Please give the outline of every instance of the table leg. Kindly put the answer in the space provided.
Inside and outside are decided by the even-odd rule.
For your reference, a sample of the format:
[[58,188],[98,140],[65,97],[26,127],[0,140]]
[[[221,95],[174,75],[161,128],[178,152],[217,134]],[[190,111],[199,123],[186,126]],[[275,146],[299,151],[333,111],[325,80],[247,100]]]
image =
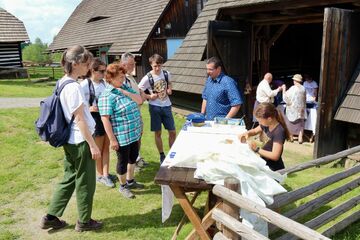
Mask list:
[[[187,216],[185,215],[187,214],[184,214],[175,231],[172,237],[172,240],[176,240],[179,233],[181,229],[185,222]],[[196,191],[190,202],[191,205],[193,205],[198,196],[200,192],[201,191]]]
[[189,201],[184,192],[180,187],[172,185],[170,185],[171,188],[175,196],[176,197],[188,218],[193,225],[197,233],[202,240],[208,240],[212,239],[210,237],[202,225],[199,217],[195,210],[193,208]]

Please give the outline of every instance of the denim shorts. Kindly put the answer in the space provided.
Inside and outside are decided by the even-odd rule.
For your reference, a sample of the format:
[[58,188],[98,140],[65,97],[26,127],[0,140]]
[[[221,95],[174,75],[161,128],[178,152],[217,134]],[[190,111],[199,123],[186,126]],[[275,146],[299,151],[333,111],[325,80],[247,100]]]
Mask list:
[[163,124],[165,128],[166,129],[170,131],[175,130],[175,126],[174,119],[172,113],[171,106],[162,107],[149,104],[149,108],[151,120],[151,131],[155,132],[156,131],[160,131],[162,127],[161,124]]

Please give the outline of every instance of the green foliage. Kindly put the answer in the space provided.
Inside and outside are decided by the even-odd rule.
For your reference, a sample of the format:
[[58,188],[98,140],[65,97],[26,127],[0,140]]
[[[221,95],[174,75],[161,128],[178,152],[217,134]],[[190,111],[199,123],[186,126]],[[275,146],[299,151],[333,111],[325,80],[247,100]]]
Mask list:
[[53,53],[51,54],[52,62],[55,62],[60,63],[61,59],[62,53],[58,52],[57,53]]
[[47,46],[48,48],[47,44],[42,43],[41,39],[40,38],[36,38],[35,43],[33,43],[29,45],[24,48],[22,53],[22,57],[24,61],[29,61],[40,64],[49,63],[53,62],[52,61],[51,56],[48,54],[46,54]]

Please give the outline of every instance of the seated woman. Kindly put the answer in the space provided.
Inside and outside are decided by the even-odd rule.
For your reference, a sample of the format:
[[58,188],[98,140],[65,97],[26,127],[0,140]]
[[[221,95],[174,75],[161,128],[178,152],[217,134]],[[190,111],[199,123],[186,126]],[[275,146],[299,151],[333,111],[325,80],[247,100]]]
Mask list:
[[259,126],[244,133],[238,136],[241,142],[247,141],[249,137],[257,135],[263,132],[268,138],[268,140],[261,149],[254,141],[250,141],[249,145],[252,150],[260,155],[266,162],[270,169],[274,171],[279,170],[285,168],[282,158],[283,148],[284,143],[285,139],[289,139],[289,132],[282,116],[278,109],[271,103],[260,103],[254,111],[254,115],[259,123]]

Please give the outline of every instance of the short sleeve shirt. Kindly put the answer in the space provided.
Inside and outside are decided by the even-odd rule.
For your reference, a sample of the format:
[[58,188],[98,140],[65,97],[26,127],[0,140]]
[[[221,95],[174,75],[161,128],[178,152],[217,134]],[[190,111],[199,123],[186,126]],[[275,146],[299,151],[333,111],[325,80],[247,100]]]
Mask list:
[[[268,140],[262,148],[263,149],[267,151],[272,151],[274,141],[275,142],[282,144],[284,144],[286,137],[285,130],[280,123],[271,132],[269,128],[262,125],[260,125],[261,128],[268,138]],[[275,161],[262,157],[266,162],[270,169],[274,171],[279,170],[285,168],[281,155],[282,155],[282,152],[278,161]]]
[[[148,90],[158,94],[158,98],[154,100],[149,100],[149,104],[151,105],[158,106],[162,107],[171,106],[171,102],[169,97],[166,92],[167,88],[167,84],[162,70],[160,74],[161,75],[152,75],[154,82],[154,89],[152,89],[150,84],[149,77],[146,75],[142,78],[138,86],[142,91]],[[168,82],[170,82],[171,78],[171,76],[169,72],[168,73]]]
[[306,91],[306,101],[312,101],[315,96],[315,89],[318,89],[318,84],[314,81],[310,81],[312,82],[305,81],[303,84],[304,87]]
[[[113,132],[118,141],[120,146],[125,146],[130,144],[139,140],[141,135],[142,123],[140,117],[140,112],[137,103],[130,98],[126,96],[113,86],[109,84],[106,88],[102,95],[100,96],[98,105],[100,114],[103,115],[110,115],[110,121],[112,126]],[[121,88],[132,93],[137,93],[132,89],[125,85],[122,85]]]
[[221,73],[216,79],[212,79],[209,77],[206,82],[202,95],[202,98],[207,101],[205,113],[207,120],[212,120],[216,117],[225,117],[230,111],[231,107],[239,105],[243,103],[237,84],[233,79],[223,73]]
[[[62,91],[60,95],[60,100],[65,117],[68,123],[69,123],[72,117],[74,112],[83,104],[84,105],[83,110],[83,114],[87,125],[91,134],[93,134],[95,129],[95,122],[93,118],[90,113],[89,108],[88,101],[86,101],[83,91],[78,82],[73,82],[75,83],[70,83],[65,86]],[[68,142],[70,144],[79,144],[85,140],[77,125],[75,121],[72,123],[70,135]],[[66,76],[59,80],[60,85],[67,80],[74,80]]]
[[[97,106],[98,101],[99,97],[101,94],[105,89],[105,81],[101,79],[99,82],[99,83],[92,81],[92,83],[94,87],[95,93],[95,97],[94,101],[92,105],[95,106]],[[80,84],[82,88],[86,101],[89,102],[90,96],[90,91],[88,81],[88,79],[86,79],[82,81],[81,80]]]

